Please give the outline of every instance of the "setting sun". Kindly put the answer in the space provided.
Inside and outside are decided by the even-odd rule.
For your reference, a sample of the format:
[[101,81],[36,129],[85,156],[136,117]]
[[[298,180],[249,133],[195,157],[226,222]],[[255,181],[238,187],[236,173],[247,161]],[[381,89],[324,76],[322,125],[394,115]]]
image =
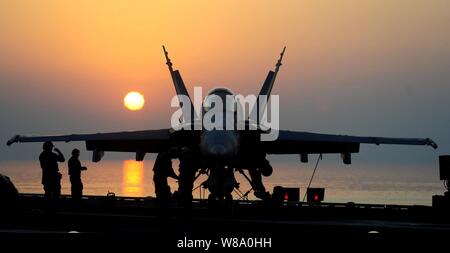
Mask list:
[[145,102],[144,97],[141,93],[133,91],[127,94],[124,99],[124,104],[126,108],[133,111],[142,109],[144,105]]

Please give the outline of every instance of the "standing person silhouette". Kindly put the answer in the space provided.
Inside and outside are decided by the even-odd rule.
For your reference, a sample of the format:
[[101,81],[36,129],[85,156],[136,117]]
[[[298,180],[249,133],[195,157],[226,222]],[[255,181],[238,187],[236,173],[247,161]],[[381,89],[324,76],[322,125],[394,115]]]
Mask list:
[[183,147],[180,152],[179,159],[179,176],[178,180],[179,186],[178,191],[180,200],[183,207],[190,210],[192,206],[192,202],[193,198],[192,192],[196,173],[199,168],[198,163],[195,159],[194,152],[191,148],[187,147]]
[[[55,148],[52,142],[48,141],[43,143],[43,151],[39,157],[40,165],[42,169],[42,182],[44,189],[46,198],[53,198],[58,199],[61,193],[61,179],[62,175],[59,171],[58,162],[64,162],[65,158],[59,149]],[[55,152],[51,151],[54,150]]]
[[81,171],[86,170],[87,170],[87,168],[83,166],[81,166],[79,159],[80,154],[80,150],[76,149],[72,149],[72,156],[69,160],[68,163],[68,167],[71,185],[71,191],[72,199],[77,200],[81,200],[82,196],[83,185],[81,179]]
[[158,207],[163,208],[167,208],[170,203],[171,195],[171,190],[167,180],[170,176],[171,177],[178,180],[178,176],[175,173],[172,167],[172,158],[173,154],[169,152],[162,152],[157,155],[154,166],[153,170],[154,174],[153,179],[155,187],[155,192],[157,199]]

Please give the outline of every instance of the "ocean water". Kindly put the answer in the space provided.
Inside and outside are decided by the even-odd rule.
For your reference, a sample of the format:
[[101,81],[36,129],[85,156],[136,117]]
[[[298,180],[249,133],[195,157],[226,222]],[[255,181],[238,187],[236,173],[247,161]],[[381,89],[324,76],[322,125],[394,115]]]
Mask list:
[[[311,187],[325,187],[325,201],[343,203],[347,202],[381,204],[431,205],[432,195],[441,194],[444,190],[438,174],[438,168],[424,166],[396,165],[362,165],[358,164],[347,166],[340,163],[319,164]],[[137,162],[133,160],[107,160],[96,163],[88,161],[82,161],[83,165],[87,166],[88,170],[82,173],[85,195],[105,195],[109,192],[113,192],[118,196],[154,196],[154,186],[152,180],[154,159],[147,159],[143,162]],[[274,170],[273,175],[263,179],[266,188],[270,191],[277,185],[289,187],[300,187],[301,198],[303,197],[314,167],[314,162],[303,164],[291,162],[279,161],[272,163]],[[43,193],[41,182],[41,171],[38,161],[0,161],[0,173],[9,176],[20,192],[25,193]],[[60,164],[60,170],[63,175],[62,184],[62,194],[70,194],[70,184],[67,171],[67,162]],[[245,192],[250,189],[248,182],[237,172],[236,178],[240,184],[240,191]],[[172,190],[177,189],[177,180],[168,179]],[[202,175],[193,186],[197,186],[207,178]],[[194,191],[194,197],[200,197],[201,189]],[[177,173],[178,163],[174,161],[173,166]],[[254,199],[253,193],[249,194],[250,199]],[[237,199],[239,195],[235,194],[233,198]]]

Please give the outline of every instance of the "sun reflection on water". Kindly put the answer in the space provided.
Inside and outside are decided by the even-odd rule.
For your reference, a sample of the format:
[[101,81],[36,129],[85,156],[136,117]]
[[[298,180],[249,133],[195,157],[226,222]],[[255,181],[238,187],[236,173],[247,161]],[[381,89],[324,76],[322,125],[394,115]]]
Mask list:
[[132,160],[124,160],[123,163],[123,174],[122,195],[127,196],[144,196],[144,162],[140,162]]

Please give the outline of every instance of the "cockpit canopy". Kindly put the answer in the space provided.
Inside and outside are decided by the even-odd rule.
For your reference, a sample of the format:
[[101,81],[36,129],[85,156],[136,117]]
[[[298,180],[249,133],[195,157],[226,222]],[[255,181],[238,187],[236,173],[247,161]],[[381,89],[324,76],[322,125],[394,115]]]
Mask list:
[[218,87],[220,88],[215,88],[209,91],[207,95],[205,97],[203,101],[203,108],[204,112],[208,112],[211,108],[215,107],[218,100],[222,102],[222,107],[224,112],[233,113],[235,113],[237,107],[235,102],[234,93],[230,90],[226,88]]

